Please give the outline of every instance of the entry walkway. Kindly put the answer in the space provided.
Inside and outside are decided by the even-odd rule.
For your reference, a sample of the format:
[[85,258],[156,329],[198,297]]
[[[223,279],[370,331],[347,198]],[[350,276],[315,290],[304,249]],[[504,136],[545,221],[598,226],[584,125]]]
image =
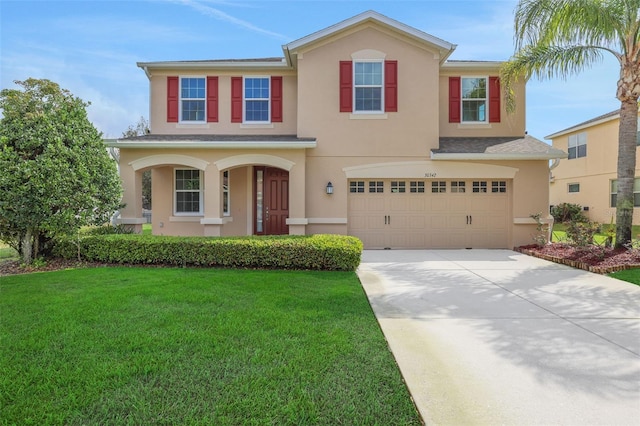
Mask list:
[[428,425],[551,425],[640,425],[640,286],[531,257],[508,250],[446,250],[414,251],[388,250],[384,251],[364,251],[358,274],[374,311],[421,415]]

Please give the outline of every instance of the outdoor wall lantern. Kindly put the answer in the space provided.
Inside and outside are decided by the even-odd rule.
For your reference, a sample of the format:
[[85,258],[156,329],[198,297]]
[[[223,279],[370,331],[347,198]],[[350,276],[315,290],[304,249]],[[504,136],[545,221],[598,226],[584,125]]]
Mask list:
[[326,186],[326,194],[330,195],[333,194],[333,186],[331,182],[328,182]]

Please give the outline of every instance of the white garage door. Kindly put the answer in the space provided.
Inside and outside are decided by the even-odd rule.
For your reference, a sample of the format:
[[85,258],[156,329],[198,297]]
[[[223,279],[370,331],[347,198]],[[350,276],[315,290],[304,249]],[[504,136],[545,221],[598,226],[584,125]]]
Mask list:
[[443,180],[439,181],[387,180],[351,180],[349,184],[349,234],[360,238],[367,248],[507,248],[511,198],[511,182],[504,180]]

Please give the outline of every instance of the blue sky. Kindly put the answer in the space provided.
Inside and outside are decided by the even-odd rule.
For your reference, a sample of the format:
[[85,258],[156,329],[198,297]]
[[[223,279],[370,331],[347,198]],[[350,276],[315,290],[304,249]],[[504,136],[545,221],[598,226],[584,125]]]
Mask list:
[[[119,137],[128,126],[137,122],[140,116],[148,117],[148,81],[143,71],[136,66],[137,61],[190,60],[269,57],[282,56],[282,45],[370,9],[459,46],[449,59],[464,60],[507,60],[513,52],[513,13],[517,0],[475,0],[471,1],[399,0],[377,1],[343,0],[326,1],[306,0],[206,0],[60,1],[0,0],[0,88],[16,88],[12,81],[30,78],[49,78],[91,104],[88,110],[90,119],[105,137]],[[620,107],[614,93],[620,68],[610,54],[602,64],[567,80],[530,80],[527,92],[527,130],[532,136],[540,138]]]

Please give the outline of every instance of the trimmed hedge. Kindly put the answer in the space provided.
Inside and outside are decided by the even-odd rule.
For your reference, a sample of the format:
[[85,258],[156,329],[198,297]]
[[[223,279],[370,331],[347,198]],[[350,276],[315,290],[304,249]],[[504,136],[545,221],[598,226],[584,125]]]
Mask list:
[[89,235],[78,237],[67,237],[58,239],[53,251],[54,256],[70,259],[77,258],[79,252],[82,260],[123,264],[135,264],[213,266],[239,268],[295,269],[308,270],[355,270],[359,265],[363,246],[361,241],[355,237],[323,234],[304,236],[232,237],[183,237],[115,234],[117,235]]

